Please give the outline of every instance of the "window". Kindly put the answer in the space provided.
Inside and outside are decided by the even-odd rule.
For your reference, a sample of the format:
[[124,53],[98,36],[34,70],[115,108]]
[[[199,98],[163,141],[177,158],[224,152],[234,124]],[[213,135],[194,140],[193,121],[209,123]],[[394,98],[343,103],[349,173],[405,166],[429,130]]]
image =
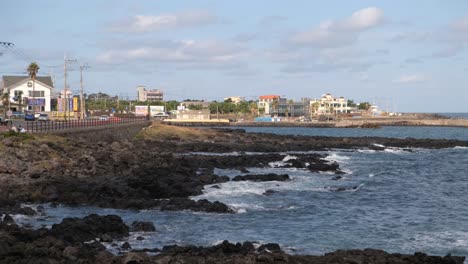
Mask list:
[[34,90],[34,95],[32,90],[31,90],[28,91],[28,96],[31,97],[45,97],[45,91],[35,91]]

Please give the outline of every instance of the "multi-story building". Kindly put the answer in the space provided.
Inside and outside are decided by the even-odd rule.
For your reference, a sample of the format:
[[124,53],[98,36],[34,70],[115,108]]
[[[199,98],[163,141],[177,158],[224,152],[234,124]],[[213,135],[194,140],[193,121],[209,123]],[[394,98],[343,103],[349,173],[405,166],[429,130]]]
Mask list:
[[259,96],[259,99],[257,105],[258,105],[258,109],[260,113],[269,114],[277,114],[279,111],[280,102],[286,100],[281,98],[279,95],[261,95],[263,96]]
[[138,86],[137,89],[137,100],[141,102],[162,102],[163,100],[163,91],[161,90],[156,89],[152,90],[147,90],[145,86]]
[[245,97],[235,96],[230,96],[232,97],[228,97],[224,98],[224,101],[229,101],[229,99],[232,103],[236,104],[240,104],[238,103],[243,102],[245,101]]
[[347,104],[347,100],[343,97],[335,98],[329,93],[323,95],[320,99],[312,100],[310,102],[310,109],[311,113],[316,115],[325,114],[329,114],[334,113],[332,114],[347,113],[349,109],[349,108]]
[[2,94],[7,93],[9,94],[8,107],[13,111],[24,111],[22,110],[49,112],[51,111],[51,92],[54,88],[51,76],[37,76],[33,85],[32,79],[28,76],[2,76],[2,84],[3,90]]

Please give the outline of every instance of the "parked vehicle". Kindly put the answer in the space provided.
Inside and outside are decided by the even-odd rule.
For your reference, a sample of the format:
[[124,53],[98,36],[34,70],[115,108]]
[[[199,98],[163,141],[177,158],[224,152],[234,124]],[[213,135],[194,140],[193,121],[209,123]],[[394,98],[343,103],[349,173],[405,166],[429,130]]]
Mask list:
[[38,121],[49,121],[49,119],[48,114],[41,113],[38,118]]
[[101,115],[99,119],[102,121],[106,121],[109,120],[109,116],[105,115]]
[[169,117],[170,116],[166,113],[162,112],[158,113],[157,112],[154,116],[153,114],[153,118],[158,119],[164,119]]
[[35,121],[35,115],[32,113],[26,113],[24,117],[25,121]]

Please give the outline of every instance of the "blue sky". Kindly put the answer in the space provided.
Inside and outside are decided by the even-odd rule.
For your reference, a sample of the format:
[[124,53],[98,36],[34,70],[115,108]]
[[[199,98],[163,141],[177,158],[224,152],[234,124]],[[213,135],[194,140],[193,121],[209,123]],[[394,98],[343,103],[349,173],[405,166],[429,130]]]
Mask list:
[[307,1],[243,0],[235,1],[219,0],[187,1],[39,1],[5,0],[0,6],[0,42],[14,42],[15,49],[0,48],[0,75],[21,74],[32,59],[41,66],[40,74],[54,74],[57,89],[63,89],[63,56],[78,60],[70,66],[69,79],[72,90],[79,91],[79,65],[87,63],[91,66],[84,74],[86,93],[103,92],[127,98],[135,98],[137,85],[144,85],[151,89],[163,89],[167,100],[199,99],[220,100],[229,96],[244,96],[249,100],[265,94],[276,94],[293,99],[304,97],[317,98],[327,92],[355,100],[375,102],[384,110],[410,112],[468,112],[468,67],[467,61],[468,35],[468,0],[439,1],[431,0],[398,1]]

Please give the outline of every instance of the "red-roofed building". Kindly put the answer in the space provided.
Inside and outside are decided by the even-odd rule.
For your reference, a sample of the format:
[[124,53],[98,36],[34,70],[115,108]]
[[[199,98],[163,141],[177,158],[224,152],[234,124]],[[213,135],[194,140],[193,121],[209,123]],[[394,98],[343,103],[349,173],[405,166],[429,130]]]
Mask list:
[[274,100],[279,100],[280,98],[280,96],[278,95],[263,95],[259,97],[259,100],[269,101],[272,102]]
[[259,96],[258,106],[259,112],[264,112],[262,113],[268,114],[277,113],[278,111],[279,103],[281,99],[282,98],[278,95],[261,95],[263,96]]

